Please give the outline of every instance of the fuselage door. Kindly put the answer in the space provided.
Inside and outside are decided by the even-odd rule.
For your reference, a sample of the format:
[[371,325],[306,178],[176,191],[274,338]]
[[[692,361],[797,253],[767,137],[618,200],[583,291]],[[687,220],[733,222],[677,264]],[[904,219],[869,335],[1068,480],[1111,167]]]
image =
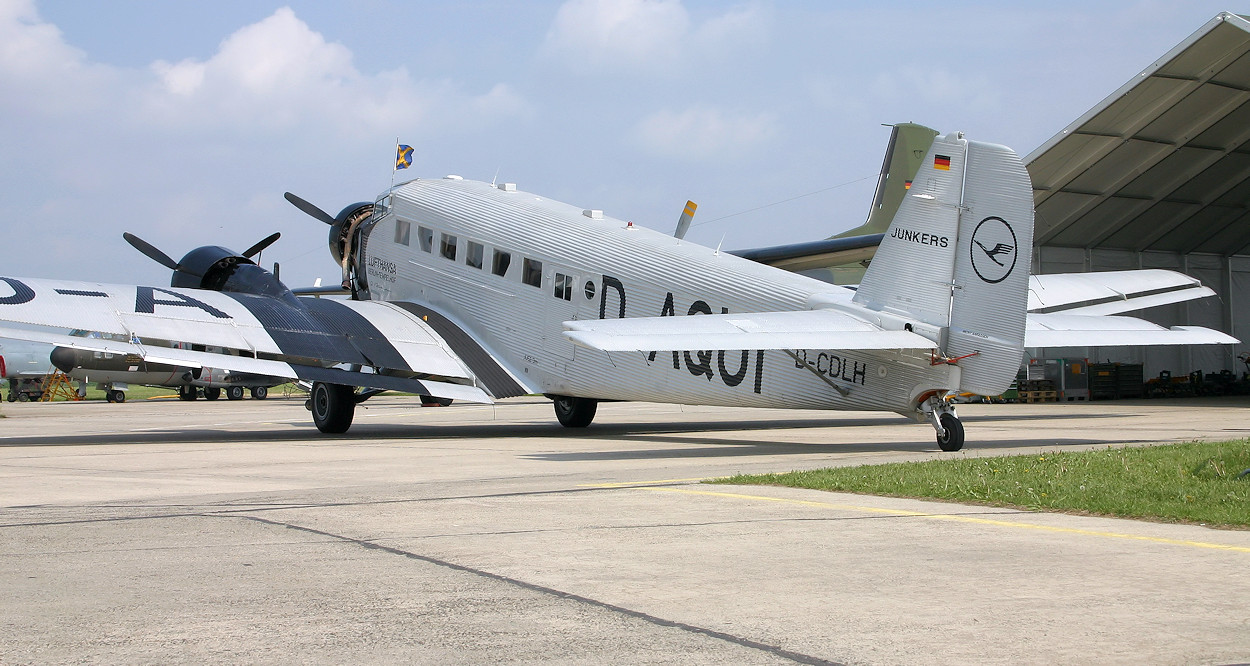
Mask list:
[[575,345],[563,335],[562,322],[580,319],[596,318],[593,307],[596,302],[595,283],[577,271],[568,267],[551,264],[545,285],[547,294],[547,319],[550,327],[545,337],[547,350],[561,358],[572,360],[575,353]]

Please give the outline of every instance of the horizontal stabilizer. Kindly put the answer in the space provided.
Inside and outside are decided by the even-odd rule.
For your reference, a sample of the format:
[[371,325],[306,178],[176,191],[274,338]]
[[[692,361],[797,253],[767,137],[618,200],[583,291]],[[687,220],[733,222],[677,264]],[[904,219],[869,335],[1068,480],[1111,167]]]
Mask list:
[[1202,285],[1198,279],[1173,271],[1158,269],[1141,270],[1035,275],[1030,278],[1029,312],[1043,314],[1058,313],[1090,315],[1112,315],[1214,295],[1214,291]]
[[1221,332],[1206,328],[1191,326],[1180,326],[1166,328],[1138,318],[1113,316],[1057,314],[1030,314],[1027,319],[1025,347],[1090,347],[1113,346],[1214,344],[1238,344],[1238,340]]
[[564,323],[566,337],[583,346],[606,351],[756,350],[775,349],[929,349],[937,347],[936,343],[916,333],[907,331],[887,331],[850,315],[830,310],[803,311],[568,321]]

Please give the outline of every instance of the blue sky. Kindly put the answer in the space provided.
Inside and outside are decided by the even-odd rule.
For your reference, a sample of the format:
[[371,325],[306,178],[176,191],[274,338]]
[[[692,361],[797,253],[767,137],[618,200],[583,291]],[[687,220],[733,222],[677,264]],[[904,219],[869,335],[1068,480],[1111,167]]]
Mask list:
[[450,175],[515,182],[519,188],[669,232],[688,198],[700,203],[691,240],[738,249],[824,237],[863,222],[889,132],[881,124],[910,121],[1007,145],[1026,155],[1223,10],[1240,9],[1213,2],[890,3],[609,1],[436,3],[372,0],[343,2],[0,0],[0,218],[4,275],[166,284],[168,272],[131,249],[120,236],[130,230],[176,257],[204,243],[243,249],[276,230],[284,237],[264,253],[263,263],[281,262],[284,281],[297,286],[337,275],[326,248],[326,228],[284,202],[282,192],[291,190],[333,213],[348,203],[372,199],[389,185],[395,138],[415,146],[414,166],[400,178]]

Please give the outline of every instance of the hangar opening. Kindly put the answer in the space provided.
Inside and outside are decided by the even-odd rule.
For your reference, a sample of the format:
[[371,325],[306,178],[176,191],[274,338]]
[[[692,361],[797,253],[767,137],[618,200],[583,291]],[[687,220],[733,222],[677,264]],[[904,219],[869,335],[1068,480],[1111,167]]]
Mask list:
[[[1221,13],[1025,158],[1033,184],[1036,213],[1034,274],[1161,268],[1175,270],[1197,278],[1217,292],[1218,297],[1152,308],[1135,314],[1161,325],[1189,324],[1217,329],[1244,340],[1250,335],[1250,121],[1250,21],[1240,15]],[[1075,359],[1140,366],[1146,380],[1169,370],[1174,378],[1194,373],[1241,376],[1250,366],[1238,358],[1250,348],[1250,344],[1184,347],[1054,348],[1033,350],[1033,359]]]

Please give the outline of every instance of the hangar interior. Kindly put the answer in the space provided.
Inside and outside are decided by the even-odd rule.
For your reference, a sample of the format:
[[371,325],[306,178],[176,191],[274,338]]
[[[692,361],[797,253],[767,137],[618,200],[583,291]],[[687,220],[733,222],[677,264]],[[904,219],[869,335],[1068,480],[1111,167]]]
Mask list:
[[[1132,313],[1163,325],[1191,324],[1217,329],[1246,341],[1250,335],[1250,21],[1233,13],[1221,13],[1024,159],[1033,181],[1036,216],[1033,273],[1038,274],[1155,268],[1176,270],[1198,278],[1219,296]],[[1237,358],[1250,344],[1231,346],[1030,349],[1032,358],[1088,358],[1090,362],[1141,363],[1147,379],[1166,369],[1176,376],[1199,370],[1209,374],[1227,370],[1239,375],[1249,367]]]

